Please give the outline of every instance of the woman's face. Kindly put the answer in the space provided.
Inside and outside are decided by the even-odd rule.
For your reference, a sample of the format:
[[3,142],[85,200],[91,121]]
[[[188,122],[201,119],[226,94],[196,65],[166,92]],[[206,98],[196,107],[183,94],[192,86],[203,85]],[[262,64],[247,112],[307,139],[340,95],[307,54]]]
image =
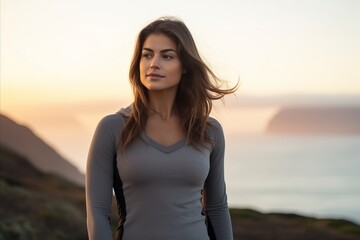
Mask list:
[[142,84],[150,91],[176,91],[183,73],[182,63],[178,57],[176,43],[164,34],[150,34],[146,39],[143,45],[141,58],[139,66],[140,70],[140,79]]

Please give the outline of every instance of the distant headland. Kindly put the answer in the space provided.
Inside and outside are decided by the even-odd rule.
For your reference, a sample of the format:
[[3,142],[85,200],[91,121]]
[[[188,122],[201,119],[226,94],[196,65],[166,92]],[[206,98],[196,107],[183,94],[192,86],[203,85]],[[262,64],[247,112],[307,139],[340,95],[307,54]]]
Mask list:
[[266,129],[266,133],[271,134],[303,134],[326,135],[360,135],[360,106],[356,107],[352,106],[353,107],[290,107],[282,108],[269,122]]

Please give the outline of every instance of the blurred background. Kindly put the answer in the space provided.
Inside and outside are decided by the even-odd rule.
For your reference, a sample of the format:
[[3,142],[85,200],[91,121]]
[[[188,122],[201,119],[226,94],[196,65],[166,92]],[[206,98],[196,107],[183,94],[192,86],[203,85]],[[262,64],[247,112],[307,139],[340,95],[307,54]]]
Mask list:
[[[255,1],[231,0],[218,1],[208,0],[171,2],[159,0],[150,1],[80,0],[67,1],[53,0],[1,0],[1,113],[7,117],[1,120],[1,144],[28,158],[40,158],[31,154],[34,150],[33,146],[26,147],[27,143],[20,133],[11,130],[9,121],[25,126],[77,169],[80,175],[85,173],[86,156],[95,127],[101,118],[131,104],[132,93],[128,80],[128,71],[137,34],[145,25],[159,17],[169,15],[181,18],[190,30],[204,59],[215,72],[232,87],[240,79],[240,87],[236,94],[225,98],[225,104],[217,102],[212,113],[223,125],[227,140],[226,161],[226,176],[229,204],[233,208],[250,208],[265,212],[288,212],[326,218],[342,218],[360,223],[360,105],[360,2],[356,0],[307,0],[301,1],[289,0]],[[78,183],[83,180],[73,180]]]

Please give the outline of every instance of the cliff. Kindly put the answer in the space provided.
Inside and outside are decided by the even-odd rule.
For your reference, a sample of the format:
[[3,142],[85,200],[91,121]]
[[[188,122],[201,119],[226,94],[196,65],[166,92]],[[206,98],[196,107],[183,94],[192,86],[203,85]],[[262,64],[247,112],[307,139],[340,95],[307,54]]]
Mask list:
[[83,174],[73,165],[69,161],[65,159],[55,150],[35,134],[34,134],[30,128],[19,124],[4,115],[0,114],[0,144],[27,158],[36,168],[46,173],[52,173],[63,177],[66,179],[82,186],[84,185],[85,178]]
[[266,129],[266,133],[275,134],[325,134],[348,135],[360,135],[360,107],[291,107],[281,109],[269,122]]

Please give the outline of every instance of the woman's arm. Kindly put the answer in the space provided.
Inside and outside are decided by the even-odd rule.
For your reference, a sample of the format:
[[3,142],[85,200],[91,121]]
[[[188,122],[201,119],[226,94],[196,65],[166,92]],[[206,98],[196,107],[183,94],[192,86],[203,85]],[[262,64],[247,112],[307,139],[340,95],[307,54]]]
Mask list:
[[224,176],[224,163],[225,141],[222,128],[219,122],[215,120],[211,122],[213,126],[211,125],[213,138],[215,142],[210,157],[210,171],[205,183],[206,199],[206,210],[208,231],[211,239],[222,240],[232,240],[233,236],[230,216],[227,201],[227,197]]
[[118,127],[113,127],[121,124],[120,115],[110,115],[103,118],[98,125],[92,140],[88,156],[86,171],[86,197],[87,223],[88,235],[90,240],[108,240],[112,239],[112,233],[109,222],[111,211],[111,205],[113,194],[112,188],[113,186],[113,164],[116,154],[117,141],[116,136]]

